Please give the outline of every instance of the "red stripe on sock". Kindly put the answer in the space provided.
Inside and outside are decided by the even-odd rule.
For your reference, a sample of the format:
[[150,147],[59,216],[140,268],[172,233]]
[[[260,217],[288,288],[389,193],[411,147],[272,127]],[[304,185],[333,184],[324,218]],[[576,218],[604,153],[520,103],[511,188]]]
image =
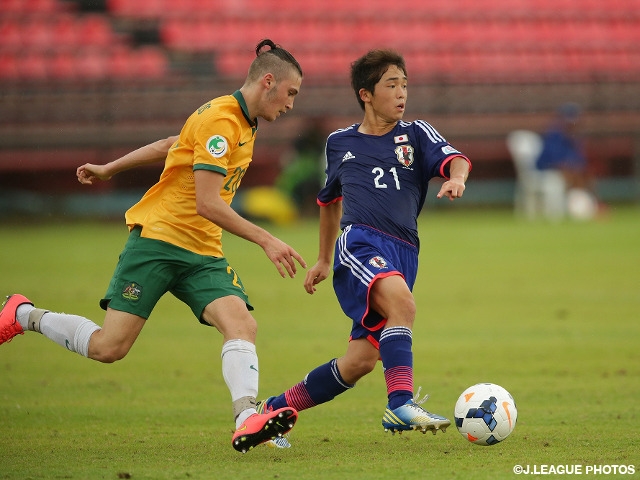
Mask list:
[[287,405],[299,411],[315,406],[315,404],[311,398],[303,382],[300,383],[291,388],[284,393]]
[[404,366],[398,366],[387,369],[384,374],[387,387],[387,395],[399,390],[413,392],[413,371],[412,367]]

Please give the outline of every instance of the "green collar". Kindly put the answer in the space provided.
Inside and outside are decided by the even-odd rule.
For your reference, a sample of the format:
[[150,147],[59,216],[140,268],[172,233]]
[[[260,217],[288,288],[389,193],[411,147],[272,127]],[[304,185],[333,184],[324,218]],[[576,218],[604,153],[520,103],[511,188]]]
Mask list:
[[248,109],[244,98],[240,90],[236,90],[232,95],[237,100],[241,107],[244,116],[247,121],[252,128],[255,133],[258,127],[257,117],[254,121],[249,116]]

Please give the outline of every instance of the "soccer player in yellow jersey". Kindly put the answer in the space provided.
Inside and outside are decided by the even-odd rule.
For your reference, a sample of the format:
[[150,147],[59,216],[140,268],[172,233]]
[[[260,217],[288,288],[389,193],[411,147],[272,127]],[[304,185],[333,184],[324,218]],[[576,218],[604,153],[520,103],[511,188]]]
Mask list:
[[147,145],[105,165],[85,164],[77,169],[77,177],[83,185],[107,179],[124,170],[166,159],[161,178],[125,215],[130,234],[101,305],[107,311],[102,327],[83,317],[35,308],[30,300],[19,294],[9,295],[0,313],[0,344],[27,330],[39,332],[59,344],[86,357],[109,364],[121,359],[128,353],[160,297],[168,291],[187,304],[201,323],[215,327],[223,335],[222,358],[223,376],[231,394],[237,429],[232,438],[232,447],[243,453],[257,445],[281,436],[292,428],[297,418],[296,410],[288,407],[264,414],[255,412],[258,389],[258,359],[255,348],[256,322],[241,280],[224,257],[221,241],[222,230],[227,231],[259,245],[283,277],[296,275],[296,261],[305,268],[306,262],[293,248],[236,213],[229,205],[251,161],[259,117],[270,122],[292,108],[302,82],[302,68],[290,53],[267,39],[259,43],[245,82],[237,92],[208,101],[190,116],[179,135]]

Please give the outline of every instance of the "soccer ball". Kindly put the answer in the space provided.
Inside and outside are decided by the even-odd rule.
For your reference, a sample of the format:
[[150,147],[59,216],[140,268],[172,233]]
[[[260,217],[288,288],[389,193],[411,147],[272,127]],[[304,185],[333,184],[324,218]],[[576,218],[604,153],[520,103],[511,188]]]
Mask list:
[[594,197],[590,193],[583,189],[572,188],[567,192],[567,210],[570,217],[575,220],[585,221],[593,219],[596,215],[597,211],[597,203]]
[[468,388],[461,394],[456,403],[454,414],[456,427],[463,437],[474,444],[486,446],[494,445],[505,439],[514,429],[517,418],[517,410],[515,402],[511,394],[501,386],[490,383],[481,383]]

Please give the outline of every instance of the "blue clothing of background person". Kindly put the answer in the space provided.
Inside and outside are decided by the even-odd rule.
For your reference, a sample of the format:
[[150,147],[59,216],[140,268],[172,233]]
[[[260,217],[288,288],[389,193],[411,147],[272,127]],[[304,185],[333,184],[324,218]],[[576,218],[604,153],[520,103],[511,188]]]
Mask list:
[[536,167],[540,170],[553,169],[577,171],[584,171],[587,167],[587,163],[582,142],[576,135],[576,126],[580,112],[579,106],[573,104],[564,104],[559,109],[556,121],[543,136],[543,148],[536,162]]

